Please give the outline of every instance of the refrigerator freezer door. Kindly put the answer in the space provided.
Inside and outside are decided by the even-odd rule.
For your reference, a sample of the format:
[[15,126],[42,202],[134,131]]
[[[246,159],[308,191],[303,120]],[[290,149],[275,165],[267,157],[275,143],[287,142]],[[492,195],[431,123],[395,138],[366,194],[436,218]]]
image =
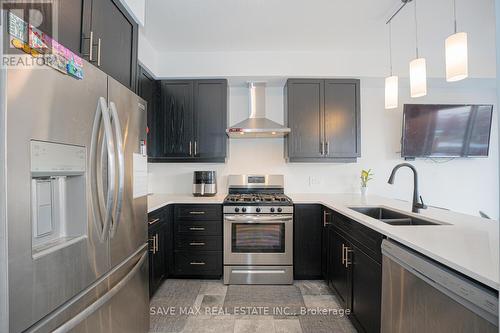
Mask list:
[[[26,329],[87,287],[110,269],[109,242],[99,240],[99,224],[94,224],[90,207],[90,167],[89,156],[93,123],[99,98],[107,96],[107,75],[85,62],[84,67],[85,76],[84,80],[77,80],[49,68],[43,69],[8,69],[6,75],[7,159],[7,209],[9,269],[9,332],[19,332]],[[30,140],[37,140],[85,147],[87,156],[86,168],[75,192],[79,193],[78,197],[67,197],[65,209],[61,210],[63,218],[74,223],[77,214],[79,219],[76,223],[84,233],[70,243],[61,238],[61,243],[35,255],[32,244],[33,237],[31,199],[32,188],[30,164]],[[68,180],[66,190],[71,190],[72,182]],[[72,230],[65,230],[70,237]]]
[[[123,182],[121,211],[119,215],[119,220],[116,220],[116,213],[113,223],[110,241],[111,255],[111,265],[114,267],[139,248],[143,244],[147,242],[147,196],[133,198],[133,158],[134,154],[140,153],[141,140],[146,140],[146,103],[141,98],[134,94],[127,88],[110,77],[108,77],[108,102],[110,105],[110,112],[115,109],[118,116],[122,133],[124,173]],[[113,122],[117,121],[113,118]]]
[[76,297],[28,330],[26,333],[70,332],[75,333],[146,333],[149,327],[148,266],[147,244],[144,244],[139,250],[104,276],[94,284]]

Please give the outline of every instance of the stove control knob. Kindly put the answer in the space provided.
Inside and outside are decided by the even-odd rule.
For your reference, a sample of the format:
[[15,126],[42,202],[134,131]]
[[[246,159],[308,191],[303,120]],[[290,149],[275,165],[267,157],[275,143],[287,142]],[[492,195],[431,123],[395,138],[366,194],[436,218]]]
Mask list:
[[234,211],[237,212],[241,211],[240,210],[237,206]]
[[242,209],[242,212],[246,212],[247,210],[244,206]]
[[256,208],[256,212],[258,213],[261,212],[261,208]]
[[282,208],[278,208],[277,210],[280,214],[282,212]]
[[270,208],[270,212],[273,213],[275,212],[275,208]]

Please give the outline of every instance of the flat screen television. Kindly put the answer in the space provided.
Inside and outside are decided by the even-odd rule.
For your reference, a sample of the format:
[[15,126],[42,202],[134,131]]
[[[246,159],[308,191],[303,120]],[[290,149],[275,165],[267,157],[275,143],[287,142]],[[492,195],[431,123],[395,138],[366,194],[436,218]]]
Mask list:
[[418,104],[405,104],[403,120],[402,157],[407,158],[415,158],[424,157],[437,158],[444,157],[448,158],[455,157],[488,157],[493,107],[492,105],[440,105]]

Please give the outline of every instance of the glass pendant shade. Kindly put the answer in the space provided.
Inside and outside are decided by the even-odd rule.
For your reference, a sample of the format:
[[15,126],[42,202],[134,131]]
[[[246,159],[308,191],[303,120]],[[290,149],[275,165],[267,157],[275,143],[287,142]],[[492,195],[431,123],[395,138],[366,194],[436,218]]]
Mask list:
[[385,109],[393,109],[398,107],[398,76],[390,76],[385,79]]
[[446,78],[448,82],[458,81],[464,79],[468,77],[468,54],[467,37],[467,33],[463,32],[459,32],[461,33],[456,33],[448,37],[445,42],[446,64]]
[[427,93],[427,83],[426,66],[426,62],[425,58],[418,58],[410,61],[410,79],[411,97],[414,98],[425,96]]

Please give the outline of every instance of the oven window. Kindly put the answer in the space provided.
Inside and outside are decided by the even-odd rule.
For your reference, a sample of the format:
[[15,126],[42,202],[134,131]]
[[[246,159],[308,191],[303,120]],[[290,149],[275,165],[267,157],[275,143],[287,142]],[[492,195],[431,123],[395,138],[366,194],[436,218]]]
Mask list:
[[241,223],[232,223],[232,252],[237,253],[285,253],[285,223],[280,223],[273,224],[265,223],[253,223],[249,224]]

